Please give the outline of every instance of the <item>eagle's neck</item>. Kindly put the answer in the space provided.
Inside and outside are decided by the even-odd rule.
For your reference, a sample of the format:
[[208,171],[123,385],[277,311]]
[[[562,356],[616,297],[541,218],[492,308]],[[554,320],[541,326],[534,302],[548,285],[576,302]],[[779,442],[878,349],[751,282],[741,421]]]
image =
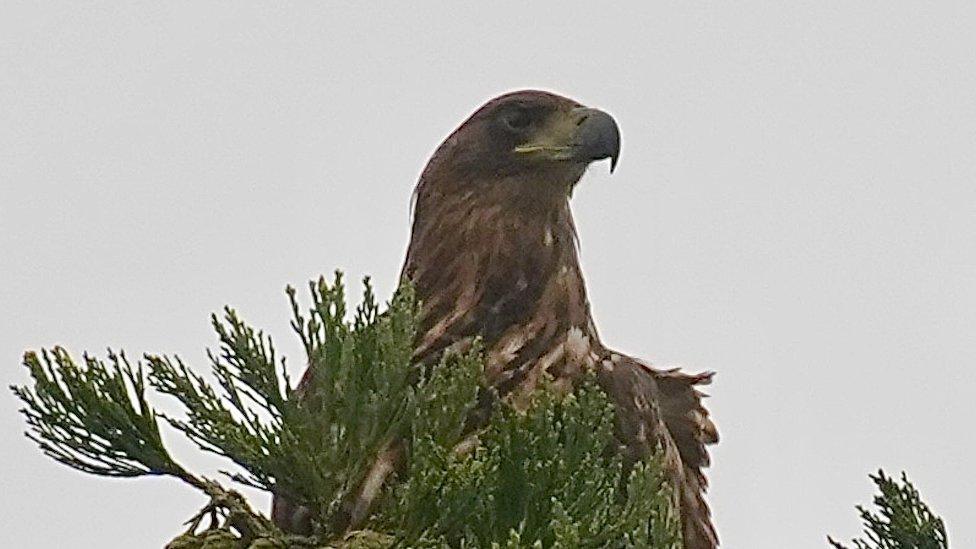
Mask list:
[[599,346],[579,265],[575,229],[566,191],[544,184],[527,193],[524,182],[497,182],[490,185],[448,189],[426,187],[423,180],[418,188],[413,230],[403,273],[414,285],[422,307],[420,333],[416,354],[420,360],[434,359],[448,348],[464,348],[480,336],[489,358],[489,376],[503,392],[532,383],[546,369],[558,377],[571,377],[582,366],[580,354],[589,356]]

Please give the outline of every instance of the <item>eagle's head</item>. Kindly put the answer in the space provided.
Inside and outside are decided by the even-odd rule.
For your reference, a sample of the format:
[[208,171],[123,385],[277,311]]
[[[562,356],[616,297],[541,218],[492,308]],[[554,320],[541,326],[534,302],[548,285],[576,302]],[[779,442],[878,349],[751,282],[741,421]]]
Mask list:
[[620,152],[620,132],[615,120],[604,111],[586,107],[571,99],[543,91],[519,91],[506,94],[491,100],[477,110],[446,139],[432,159],[427,171],[458,183],[494,181],[508,185],[522,183],[537,187],[549,183],[571,189],[591,162],[611,158],[611,172],[615,166]]
[[[493,381],[509,376],[499,390],[503,395],[520,383],[524,372],[514,363],[533,364],[540,354],[559,347],[573,328],[590,342],[589,350],[598,346],[577,254],[577,237],[569,201],[571,191],[591,163],[610,158],[612,168],[620,152],[620,134],[615,120],[605,112],[584,106],[576,101],[543,91],[519,91],[494,98],[478,109],[445,140],[430,159],[416,187],[413,226],[403,276],[411,282],[422,305],[420,325],[424,334],[414,356],[422,360],[438,356],[449,345],[454,349],[479,336],[489,353],[515,354],[489,368]],[[528,346],[529,338],[538,342]]]

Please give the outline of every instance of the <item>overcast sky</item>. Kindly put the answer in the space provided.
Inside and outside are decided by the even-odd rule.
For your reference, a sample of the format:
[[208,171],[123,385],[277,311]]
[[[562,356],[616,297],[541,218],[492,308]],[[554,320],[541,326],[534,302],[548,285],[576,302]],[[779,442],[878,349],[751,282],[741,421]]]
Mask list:
[[[392,291],[407,240],[410,191],[431,150],[470,112],[495,94],[526,87],[552,90],[613,113],[624,132],[622,158],[616,174],[594,165],[573,198],[592,308],[606,343],[657,362],[719,372],[708,402],[724,439],[713,452],[710,499],[724,548],[825,548],[825,534],[852,537],[860,528],[853,506],[871,498],[870,471],[907,471],[948,526],[953,547],[976,547],[976,434],[976,329],[976,7],[969,1],[895,7],[894,2],[744,2],[695,7],[686,2],[638,10],[585,4],[517,2],[486,8],[411,3],[375,9],[188,2],[47,3],[6,1],[0,26],[0,357],[3,385],[26,382],[22,351],[60,344],[75,352],[178,353],[197,368],[206,368],[205,348],[214,344],[207,315],[228,303],[275,336],[297,376],[301,349],[289,330],[285,288],[341,267],[353,281],[371,273],[382,297]],[[115,481],[88,476],[55,464],[24,439],[14,397],[1,397],[0,545],[7,547],[161,547],[205,501],[193,490],[169,479]],[[222,464],[170,436],[175,453],[192,469],[213,474]]]

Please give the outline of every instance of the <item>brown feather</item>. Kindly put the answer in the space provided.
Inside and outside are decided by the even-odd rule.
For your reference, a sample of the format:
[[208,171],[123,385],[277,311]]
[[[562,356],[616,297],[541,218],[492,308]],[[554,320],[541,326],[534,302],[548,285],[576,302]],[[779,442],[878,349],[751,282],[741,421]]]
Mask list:
[[627,459],[640,459],[655,447],[661,451],[666,471],[675,490],[675,498],[681,517],[685,549],[710,549],[718,546],[717,534],[711,521],[711,513],[703,497],[708,485],[703,469],[710,464],[705,445],[718,442],[717,432],[701,402],[703,395],[695,386],[711,383],[712,374],[687,375],[675,370],[658,370],[637,359],[611,352],[601,363],[597,373],[601,384],[614,401],[617,412],[618,437],[623,442]]

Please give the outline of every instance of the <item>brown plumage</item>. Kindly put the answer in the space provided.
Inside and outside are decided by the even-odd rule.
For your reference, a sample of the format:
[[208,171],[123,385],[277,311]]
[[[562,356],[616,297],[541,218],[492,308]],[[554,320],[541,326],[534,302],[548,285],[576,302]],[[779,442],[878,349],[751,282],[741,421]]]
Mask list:
[[[578,257],[577,236],[569,204],[570,193],[592,161],[610,157],[613,166],[620,148],[616,122],[607,114],[550,93],[526,90],[497,97],[478,110],[442,143],[428,163],[417,186],[411,239],[402,275],[413,283],[421,303],[421,326],[414,355],[418,362],[432,364],[447,350],[464,350],[480,337],[488,355],[487,376],[500,395],[517,405],[535,388],[545,371],[568,388],[583,370],[593,369],[617,408],[620,448],[630,462],[643,458],[656,447],[662,449],[681,512],[685,546],[689,549],[717,548],[717,539],[703,495],[707,484],[702,469],[709,464],[705,445],[717,442],[717,434],[695,386],[709,383],[712,374],[690,376],[674,370],[662,371],[603,346],[592,319]],[[280,524],[294,526],[294,512],[277,501],[273,513]],[[391,470],[388,460],[378,460],[377,475],[384,476]],[[355,507],[369,506],[360,499]]]

